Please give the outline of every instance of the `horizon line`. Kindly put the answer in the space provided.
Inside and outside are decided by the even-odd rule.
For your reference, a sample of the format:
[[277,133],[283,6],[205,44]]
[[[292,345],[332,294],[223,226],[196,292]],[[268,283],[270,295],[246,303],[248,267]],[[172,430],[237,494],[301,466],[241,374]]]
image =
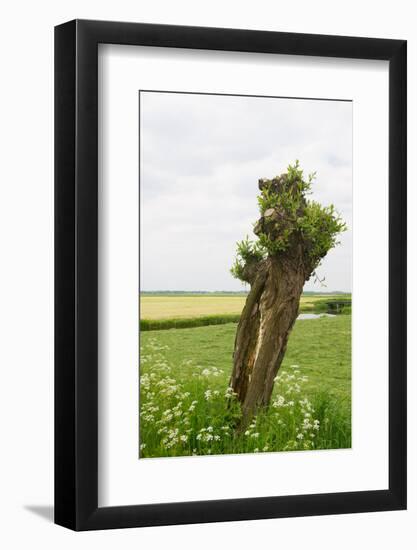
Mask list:
[[[194,289],[190,290],[180,289],[176,290],[168,289],[154,289],[148,290],[140,289],[139,292],[150,292],[155,293],[159,292],[184,293],[230,293],[249,293],[249,289],[247,290],[243,289],[241,290],[224,290],[218,289],[214,290]],[[323,291],[307,290],[303,291],[302,294],[308,293],[325,294],[350,294],[353,292],[350,290],[327,290]]]

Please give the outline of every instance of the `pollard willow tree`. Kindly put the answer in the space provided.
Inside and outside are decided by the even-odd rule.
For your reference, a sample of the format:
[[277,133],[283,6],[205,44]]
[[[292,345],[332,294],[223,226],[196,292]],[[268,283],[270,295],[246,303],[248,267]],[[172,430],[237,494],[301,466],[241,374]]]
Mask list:
[[237,329],[233,357],[233,368],[230,385],[241,405],[242,413],[239,429],[244,429],[259,409],[269,406],[276,376],[285,355],[288,339],[298,314],[300,298],[305,282],[313,275],[321,260],[337,243],[337,237],[346,227],[333,205],[323,206],[312,200],[307,199],[315,174],[305,179],[297,161],[294,166],[289,166],[286,173],[271,179],[260,179],[258,201],[261,216],[252,229],[258,240],[252,242],[247,238],[237,244],[237,256],[231,271],[233,276],[250,285],[250,290]]

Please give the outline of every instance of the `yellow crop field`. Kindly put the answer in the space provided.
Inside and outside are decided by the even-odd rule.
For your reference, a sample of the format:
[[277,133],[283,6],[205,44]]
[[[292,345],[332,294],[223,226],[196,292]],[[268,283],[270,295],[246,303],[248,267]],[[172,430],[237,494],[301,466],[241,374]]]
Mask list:
[[240,314],[243,308],[247,296],[208,296],[204,295],[198,296],[187,296],[183,295],[175,296],[163,296],[142,296],[140,300],[140,306],[141,318],[151,320],[177,318],[192,318],[200,316],[230,314]]

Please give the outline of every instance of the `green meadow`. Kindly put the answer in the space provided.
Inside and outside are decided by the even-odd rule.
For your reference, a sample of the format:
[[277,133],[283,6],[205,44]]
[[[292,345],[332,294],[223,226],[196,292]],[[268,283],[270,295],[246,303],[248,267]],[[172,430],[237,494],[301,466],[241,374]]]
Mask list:
[[[153,457],[326,449],[347,448],[351,447],[351,317],[349,307],[342,315],[312,319],[297,320],[290,337],[287,352],[275,383],[273,398],[268,409],[261,412],[244,432],[238,433],[234,428],[240,416],[240,408],[228,386],[231,371],[236,322],[206,323],[202,326],[194,325],[189,328],[170,328],[169,319],[186,319],[174,311],[174,317],[147,319],[153,322],[168,323],[165,330],[142,330],[140,341],[140,457]],[[300,309],[306,311],[314,311],[314,303],[329,298],[321,296],[305,297]],[[196,309],[188,319],[204,319],[215,315],[215,310]],[[217,316],[240,315],[223,308]],[[236,305],[236,301],[225,296],[214,298]],[[208,296],[197,296],[198,301],[215,299]],[[164,297],[156,306],[161,307],[161,302],[175,299]],[[179,296],[182,301],[196,298]],[[245,297],[239,297],[242,307]],[[141,313],[145,310],[142,298]]]

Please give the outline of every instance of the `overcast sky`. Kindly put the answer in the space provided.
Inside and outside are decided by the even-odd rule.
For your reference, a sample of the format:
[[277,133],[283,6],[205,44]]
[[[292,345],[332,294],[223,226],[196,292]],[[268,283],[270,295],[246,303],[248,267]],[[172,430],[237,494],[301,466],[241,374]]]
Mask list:
[[352,106],[350,102],[332,101],[141,92],[140,114],[141,132],[141,290],[242,290],[244,286],[230,275],[237,242],[247,235],[254,238],[252,225],[259,217],[256,197],[258,193],[257,181],[262,177],[270,178],[285,171],[288,165],[298,159],[305,173],[318,172],[311,197],[325,205],[333,203],[349,227],[348,231],[342,235],[340,245],[329,252],[318,271],[319,276],[326,278],[326,288],[312,281],[306,282],[305,289],[318,291],[351,290],[352,225]]

